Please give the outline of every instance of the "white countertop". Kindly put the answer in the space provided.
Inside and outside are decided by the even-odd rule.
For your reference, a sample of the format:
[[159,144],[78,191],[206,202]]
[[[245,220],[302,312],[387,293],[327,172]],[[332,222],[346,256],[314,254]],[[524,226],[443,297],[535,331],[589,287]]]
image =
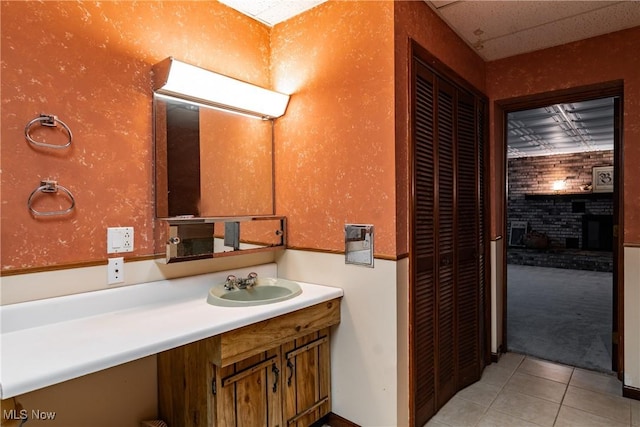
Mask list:
[[244,277],[250,271],[256,271],[260,277],[276,277],[276,269],[274,264],[250,268],[154,282],[4,306],[0,307],[1,330],[0,341],[0,398],[5,399],[108,368],[280,315],[343,296],[343,289],[299,282],[303,290],[302,294],[292,299],[276,303],[245,308],[212,306],[206,302],[208,289],[215,284],[223,282],[229,273]]

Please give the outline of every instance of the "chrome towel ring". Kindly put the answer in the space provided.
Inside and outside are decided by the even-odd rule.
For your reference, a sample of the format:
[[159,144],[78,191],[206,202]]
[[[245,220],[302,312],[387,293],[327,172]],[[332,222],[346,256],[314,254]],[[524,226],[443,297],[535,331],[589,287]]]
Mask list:
[[[44,180],[40,182],[40,186],[33,190],[28,198],[27,205],[32,214],[36,216],[46,216],[63,215],[72,212],[75,207],[75,199],[72,193],[66,188],[58,184],[57,181],[51,180]],[[58,193],[59,190],[63,192],[71,202],[71,206],[66,209],[55,211],[39,211],[33,208],[33,203],[38,193],[47,193],[51,194]]]
[[[69,126],[56,116],[47,114],[41,114],[29,122],[25,127],[25,136],[29,143],[36,146],[57,149],[63,149],[68,147],[71,145],[73,136]],[[57,127],[58,122],[68,135],[68,141],[64,144],[50,144],[34,140],[30,134],[30,130],[35,123],[39,123],[43,126],[50,127]]]

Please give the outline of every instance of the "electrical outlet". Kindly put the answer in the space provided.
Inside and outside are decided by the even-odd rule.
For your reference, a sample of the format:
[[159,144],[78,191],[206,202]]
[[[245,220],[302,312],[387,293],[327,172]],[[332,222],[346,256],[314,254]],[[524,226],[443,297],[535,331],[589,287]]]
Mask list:
[[117,258],[109,258],[108,261],[107,284],[109,285],[113,284],[124,283],[124,259],[122,256]]
[[107,254],[113,253],[132,252],[134,249],[134,227],[107,227]]

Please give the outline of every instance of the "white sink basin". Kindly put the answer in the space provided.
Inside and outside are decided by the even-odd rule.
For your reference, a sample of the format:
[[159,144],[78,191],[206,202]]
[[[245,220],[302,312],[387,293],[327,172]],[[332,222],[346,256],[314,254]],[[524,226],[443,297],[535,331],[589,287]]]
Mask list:
[[243,289],[238,289],[226,290],[223,283],[216,285],[209,290],[207,301],[210,304],[218,306],[235,307],[243,307],[269,304],[286,300],[296,297],[302,293],[302,289],[298,283],[284,279],[268,278],[258,278],[254,286]]

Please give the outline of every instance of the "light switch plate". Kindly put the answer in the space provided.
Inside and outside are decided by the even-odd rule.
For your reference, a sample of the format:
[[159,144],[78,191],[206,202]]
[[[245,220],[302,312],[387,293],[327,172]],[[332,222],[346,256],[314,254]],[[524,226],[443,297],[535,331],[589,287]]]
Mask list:
[[134,227],[107,227],[107,253],[110,254],[114,253],[133,252],[134,248]]

